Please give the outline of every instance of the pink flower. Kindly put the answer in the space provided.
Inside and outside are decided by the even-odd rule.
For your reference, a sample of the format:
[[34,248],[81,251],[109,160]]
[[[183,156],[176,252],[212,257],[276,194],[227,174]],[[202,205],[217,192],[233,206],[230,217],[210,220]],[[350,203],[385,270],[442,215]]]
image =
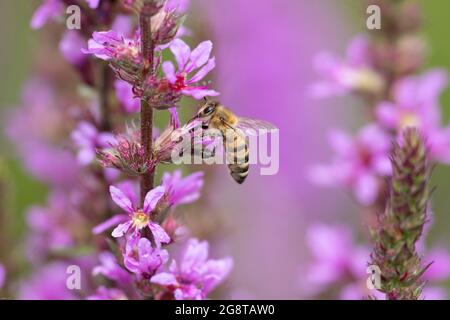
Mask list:
[[[44,0],[44,2],[38,7],[34,13],[30,24],[33,29],[38,29],[44,26],[49,20],[54,19],[63,15],[65,7],[64,2],[60,0]],[[95,9],[99,6],[100,0],[85,0],[91,9]]]
[[317,97],[322,97],[338,95],[343,95],[350,92],[358,92],[375,94],[381,91],[385,85],[382,78],[372,67],[372,61],[370,43],[362,36],[357,36],[351,42],[347,50],[347,56],[345,61],[342,61],[328,53],[320,53],[315,57],[314,65],[317,70],[325,79],[325,80],[314,85],[311,89],[311,94]]
[[350,279],[350,284],[354,285],[355,279],[361,279],[365,274],[366,265],[369,257],[369,250],[365,248],[354,246],[351,232],[347,229],[343,227],[328,226],[323,224],[316,224],[309,227],[306,234],[306,239],[308,247],[313,257],[313,261],[301,275],[301,279],[304,291],[310,295],[314,295],[323,291],[344,279]]
[[110,187],[110,193],[113,201],[127,213],[114,216],[98,226],[94,228],[93,232],[96,234],[100,233],[113,226],[118,225],[112,232],[112,237],[123,237],[131,228],[134,234],[138,234],[143,229],[148,227],[152,232],[157,244],[170,242],[170,238],[161,226],[151,220],[151,213],[155,208],[159,201],[165,195],[165,188],[162,186],[157,187],[148,192],[145,198],[143,208],[139,208],[136,206],[137,198],[132,186],[128,183],[123,183],[117,187],[113,186]]
[[420,76],[416,76],[406,77],[397,81],[393,90],[394,102],[386,101],[381,103],[376,107],[377,118],[382,125],[390,129],[394,129],[399,132],[408,127],[418,127],[426,137],[431,156],[436,159],[450,164],[450,126],[441,128],[441,115],[439,103],[439,96],[444,88],[447,86],[447,73],[442,70],[432,70]]
[[205,299],[206,295],[210,292],[226,278],[232,269],[233,263],[232,258],[226,258],[218,260],[208,260],[208,244],[206,241],[200,242],[196,239],[189,240],[179,265],[174,261],[170,264],[169,272],[163,272],[157,274],[151,278],[151,282],[161,286],[171,293],[172,293],[175,299],[180,300],[194,299],[196,300]]
[[42,181],[59,186],[70,186],[74,184],[79,174],[80,168],[73,153],[62,146],[61,138],[65,133],[67,129],[67,123],[70,123],[66,113],[61,107],[53,89],[44,78],[32,78],[27,83],[23,91],[21,106],[13,110],[7,121],[6,132],[9,138],[14,144],[19,152],[27,170],[36,178]]
[[114,255],[109,252],[103,252],[99,254],[99,258],[101,265],[95,267],[92,272],[94,276],[100,274],[107,278],[116,282],[120,285],[125,285],[131,282],[131,277],[129,273],[125,271],[122,267],[120,267]]
[[203,185],[203,172],[198,172],[184,178],[181,177],[181,171],[178,170],[173,173],[165,173],[162,179],[162,185],[165,189],[168,196],[169,205],[187,204],[196,201],[200,196],[200,190]]
[[[179,39],[176,39],[171,42],[170,48],[176,59],[178,70],[176,71],[173,63],[169,61],[164,62],[162,66],[163,71],[173,90],[181,92],[182,94],[191,96],[197,99],[201,99],[207,96],[217,96],[219,93],[213,90],[209,90],[206,86],[195,86],[194,84],[203,79],[215,66],[215,58],[209,58],[212,50],[212,43],[209,41],[205,41],[199,44],[192,52],[188,45],[183,41]],[[193,76],[189,77],[189,75],[196,70],[198,70]]]
[[127,240],[124,257],[124,266],[130,271],[136,274],[141,278],[146,279],[150,279],[160,267],[164,265],[168,260],[169,255],[167,251],[159,248],[153,248],[151,242],[145,238],[141,238],[131,235]]
[[141,63],[140,48],[140,40],[138,34],[133,38],[129,39],[118,34],[116,31],[111,30],[107,31],[94,32],[91,39],[88,42],[88,49],[83,49],[82,52],[86,54],[94,54],[98,59],[108,60],[112,59],[121,60],[128,60],[137,64]]
[[75,291],[68,288],[66,283],[67,279],[67,271],[68,263],[59,263],[55,262],[53,263],[34,270],[30,278],[20,285],[18,299],[29,300],[73,300],[77,299]]
[[73,235],[67,231],[68,226],[75,228],[79,226],[82,222],[78,213],[73,209],[72,200],[65,192],[55,190],[49,194],[46,206],[44,207],[33,206],[28,210],[26,218],[27,225],[30,231],[28,236],[27,243],[28,258],[35,263],[47,258],[49,253],[69,248],[75,245],[75,240]]
[[[351,231],[346,227],[315,224],[308,228],[306,235],[306,242],[312,257],[312,262],[302,269],[300,276],[301,286],[304,294],[308,297],[313,297],[323,293],[337,291],[337,297],[346,300],[362,300],[370,295],[381,300],[385,299],[384,294],[376,290],[368,290],[366,282],[369,276],[366,270],[370,252],[367,247],[356,244]],[[430,250],[422,260],[426,264],[435,261],[425,273],[423,279],[434,286],[426,286],[423,295],[424,299],[446,299],[447,295],[446,290],[435,285],[439,281],[447,280],[450,275],[450,256],[444,248]]]
[[96,156],[96,150],[109,147],[115,140],[114,136],[110,133],[106,132],[99,132],[97,128],[92,124],[85,121],[81,121],[78,125],[77,129],[72,132],[71,137],[75,144],[78,148],[78,156],[77,156],[79,163],[83,165],[87,165],[91,163],[95,160]]
[[432,262],[432,265],[428,268],[424,274],[424,278],[428,281],[441,281],[446,280],[450,278],[450,255],[447,249],[440,247],[435,247],[427,252],[426,256],[423,262],[428,263]]
[[38,7],[34,13],[30,24],[33,29],[38,29],[45,25],[50,19],[53,19],[63,14],[64,6],[60,0],[44,0],[44,2]]
[[74,65],[81,65],[86,59],[86,55],[81,51],[86,45],[86,41],[77,31],[69,30],[64,33],[59,45],[59,49],[65,59],[69,62]]
[[130,113],[135,113],[140,111],[140,98],[136,97],[133,91],[133,86],[127,82],[122,80],[116,80],[114,84],[117,98],[121,104],[125,112]]
[[314,167],[310,174],[311,179],[316,183],[323,185],[343,185],[352,188],[357,200],[364,205],[371,205],[377,198],[379,191],[379,177],[385,177],[391,175],[391,165],[389,159],[389,153],[391,145],[391,141],[388,135],[381,130],[377,125],[370,124],[360,130],[356,137],[352,137],[346,133],[341,131],[333,131],[330,135],[330,143],[335,152],[335,156],[334,160],[330,165]]

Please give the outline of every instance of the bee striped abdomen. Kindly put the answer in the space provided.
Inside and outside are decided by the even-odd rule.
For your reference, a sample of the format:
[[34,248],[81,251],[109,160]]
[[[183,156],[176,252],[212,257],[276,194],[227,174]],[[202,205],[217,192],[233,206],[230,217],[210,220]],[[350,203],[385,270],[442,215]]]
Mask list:
[[238,134],[234,134],[232,138],[226,141],[225,146],[226,144],[227,159],[228,167],[230,171],[231,176],[237,183],[242,184],[245,180],[248,174],[249,168],[249,151],[247,143],[245,136]]

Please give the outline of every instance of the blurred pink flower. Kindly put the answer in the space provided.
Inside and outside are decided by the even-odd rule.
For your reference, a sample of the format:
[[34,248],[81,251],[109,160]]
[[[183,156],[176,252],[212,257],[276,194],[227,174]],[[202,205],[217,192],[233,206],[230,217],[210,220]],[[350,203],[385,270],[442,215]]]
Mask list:
[[390,129],[394,129],[400,132],[407,127],[418,127],[426,137],[430,152],[431,157],[446,163],[450,163],[450,127],[441,127],[441,115],[439,101],[439,97],[444,88],[447,86],[448,78],[446,71],[438,69],[424,73],[423,75],[406,77],[399,80],[395,83],[393,90],[394,102],[386,101],[379,104],[376,109],[377,117],[380,123],[384,126]]
[[350,290],[351,287],[343,288],[341,294],[350,296],[350,292],[358,291],[360,286],[355,284],[355,280],[362,279],[365,274],[367,262],[369,258],[369,250],[363,247],[357,246],[353,243],[352,234],[346,227],[330,226],[322,224],[316,224],[309,227],[306,234],[306,243],[312,255],[313,259],[311,263],[302,273],[300,279],[302,288],[305,293],[309,295],[316,295],[328,289],[329,287],[341,282],[345,285],[352,285],[354,290]]
[[[380,300],[385,300],[384,294],[376,290],[369,290],[365,282],[370,275],[365,272],[368,265],[370,251],[366,246],[357,245],[350,230],[345,227],[320,224],[314,224],[309,227],[306,234],[306,243],[312,255],[312,262],[302,269],[300,276],[300,285],[304,294],[310,298],[330,291],[338,290],[338,298],[346,300],[358,300],[366,298],[370,295]],[[422,277],[428,284],[423,293],[424,299],[447,299],[447,294],[446,290],[435,285],[440,281],[447,280],[450,276],[450,255],[446,249],[438,248],[429,251],[423,258],[424,263],[434,262]]]
[[79,32],[73,30],[69,30],[64,33],[59,45],[59,49],[64,58],[69,62],[74,65],[81,65],[87,58],[85,54],[81,51],[86,45],[86,40],[81,36]]
[[429,282],[433,282],[446,280],[450,278],[450,255],[447,249],[440,247],[435,247],[429,250],[428,250],[424,258],[423,258],[425,263],[429,263],[432,262],[431,266],[425,271],[423,278]]
[[138,237],[134,235],[130,235],[127,240],[124,258],[124,266],[130,271],[138,275],[139,278],[144,279],[150,279],[160,267],[164,265],[168,260],[169,256],[167,251],[159,248],[153,248],[151,242],[147,239]]
[[39,269],[34,269],[31,278],[27,279],[20,287],[18,297],[22,300],[73,300],[78,299],[74,290],[70,290],[67,286],[66,282],[67,280],[67,272],[68,263],[63,263],[56,262],[44,266]]
[[38,7],[34,13],[30,24],[33,29],[38,29],[42,27],[51,19],[53,19],[63,14],[64,10],[64,6],[61,0],[44,0],[42,4]]
[[79,175],[80,167],[77,162],[76,158],[71,151],[64,148],[61,139],[67,129],[67,117],[63,110],[59,105],[52,87],[43,78],[33,78],[26,83],[22,95],[22,99],[20,108],[13,109],[12,113],[8,116],[8,122],[5,124],[7,137],[13,142],[21,157],[27,170],[36,178],[44,182],[59,186],[68,186],[73,185]]
[[[44,26],[49,20],[54,19],[63,15],[64,13],[65,5],[63,1],[59,0],[44,0],[42,4],[37,8],[32,17],[30,24],[33,29],[38,29]],[[87,3],[91,9],[95,9],[99,6],[100,0],[86,0],[86,4]]]
[[72,200],[66,193],[59,191],[52,191],[48,197],[47,203],[45,207],[35,206],[29,209],[26,216],[27,225],[29,229],[27,244],[27,250],[28,258],[35,263],[43,261],[48,257],[49,253],[54,252],[72,247],[75,243],[75,239],[71,233],[67,232],[67,227],[75,228],[84,222],[78,212],[73,209]]
[[[27,144],[26,150],[22,159],[26,168],[34,177],[43,182],[56,186],[68,186],[74,183],[77,179],[80,172],[80,168],[76,159],[72,152],[63,148],[40,142],[34,141],[30,139]],[[31,157],[28,155],[34,155]]]
[[125,112],[131,113],[135,113],[140,111],[140,98],[134,96],[132,85],[125,81],[121,80],[116,80],[114,84],[117,98],[121,104]]
[[168,201],[170,206],[182,204],[186,204],[191,203],[197,200],[200,196],[200,190],[203,185],[203,172],[198,172],[184,178],[182,178],[180,169],[172,173],[164,173],[162,180],[162,185],[165,189],[168,196]]
[[99,254],[100,265],[95,267],[92,271],[92,274],[95,275],[101,274],[110,280],[115,281],[119,285],[125,285],[131,283],[131,278],[130,274],[123,269],[117,262],[115,257],[112,253],[104,251]]
[[364,205],[371,205],[377,198],[379,191],[379,184],[378,177],[385,177],[391,175],[391,165],[389,159],[389,155],[391,144],[390,137],[381,129],[377,125],[369,124],[360,130],[356,137],[352,137],[345,132],[336,130],[331,132],[329,139],[331,147],[334,149],[335,155],[333,162],[329,165],[322,165],[313,167],[310,173],[310,178],[316,183],[329,186],[344,186],[352,188],[357,200]]
[[[177,62],[178,70],[176,71],[173,63],[169,61],[163,63],[162,68],[166,77],[170,83],[173,90],[178,91],[185,95],[189,95],[197,99],[201,99],[207,96],[217,96],[219,93],[204,86],[195,86],[194,84],[204,78],[215,66],[215,58],[209,58],[212,50],[212,43],[209,41],[205,41],[201,43],[192,51],[186,43],[180,39],[176,39],[171,42],[170,48]],[[188,75],[199,68],[199,70],[192,77],[188,79]]]
[[72,132],[71,137],[73,141],[78,149],[78,153],[77,158],[81,165],[87,165],[93,162],[96,157],[96,153],[97,149],[107,148],[111,146],[115,141],[113,134],[108,132],[99,132],[97,128],[92,124],[85,121],[81,121],[78,125],[76,129]]
[[326,80],[319,82],[312,86],[311,91],[312,96],[323,97],[337,95],[343,95],[350,92],[379,93],[384,87],[383,79],[372,67],[373,61],[372,61],[370,44],[365,37],[360,35],[355,37],[351,42],[347,50],[347,56],[344,62],[329,53],[320,53],[315,58],[314,65],[316,69]]
[[96,234],[100,233],[113,226],[118,225],[112,232],[112,237],[123,237],[131,228],[135,234],[147,227],[151,230],[157,244],[170,242],[170,238],[161,226],[151,220],[151,213],[155,208],[161,198],[164,196],[165,188],[161,186],[155,188],[148,192],[145,198],[143,208],[137,208],[136,195],[131,192],[133,192],[128,184],[122,184],[117,187],[113,186],[110,187],[110,193],[113,201],[127,213],[114,216],[98,226],[94,228],[93,232]]
[[208,260],[208,255],[209,247],[206,241],[200,242],[196,239],[192,239],[188,241],[187,246],[184,252],[179,266],[175,261],[172,261],[168,272],[164,272],[157,274],[151,278],[151,282],[164,287],[167,291],[171,292],[176,300],[186,300],[190,299],[195,300],[205,299],[206,295],[210,292],[226,278],[231,271],[233,266],[233,262],[231,258],[226,258],[218,260]]

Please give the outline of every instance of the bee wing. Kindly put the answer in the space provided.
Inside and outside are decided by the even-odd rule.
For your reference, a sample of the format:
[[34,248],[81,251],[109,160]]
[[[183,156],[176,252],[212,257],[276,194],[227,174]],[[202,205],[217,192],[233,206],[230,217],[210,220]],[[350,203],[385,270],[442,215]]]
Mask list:
[[272,130],[277,129],[274,125],[266,121],[242,117],[240,117],[238,123],[236,127],[244,132],[249,129],[255,130],[259,130],[261,129],[269,131]]

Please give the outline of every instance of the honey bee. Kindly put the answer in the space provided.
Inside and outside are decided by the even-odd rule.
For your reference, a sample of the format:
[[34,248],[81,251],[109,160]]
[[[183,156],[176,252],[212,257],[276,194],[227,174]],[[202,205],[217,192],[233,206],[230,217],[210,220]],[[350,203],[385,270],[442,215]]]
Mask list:
[[276,128],[270,123],[265,121],[241,117],[236,116],[230,109],[222,105],[217,101],[207,100],[199,110],[194,119],[202,120],[203,129],[208,129],[210,128],[218,130],[222,135],[228,166],[231,176],[237,183],[242,184],[248,175],[249,169],[249,151],[247,137],[245,131],[249,129],[257,130],[264,129],[269,131]]

